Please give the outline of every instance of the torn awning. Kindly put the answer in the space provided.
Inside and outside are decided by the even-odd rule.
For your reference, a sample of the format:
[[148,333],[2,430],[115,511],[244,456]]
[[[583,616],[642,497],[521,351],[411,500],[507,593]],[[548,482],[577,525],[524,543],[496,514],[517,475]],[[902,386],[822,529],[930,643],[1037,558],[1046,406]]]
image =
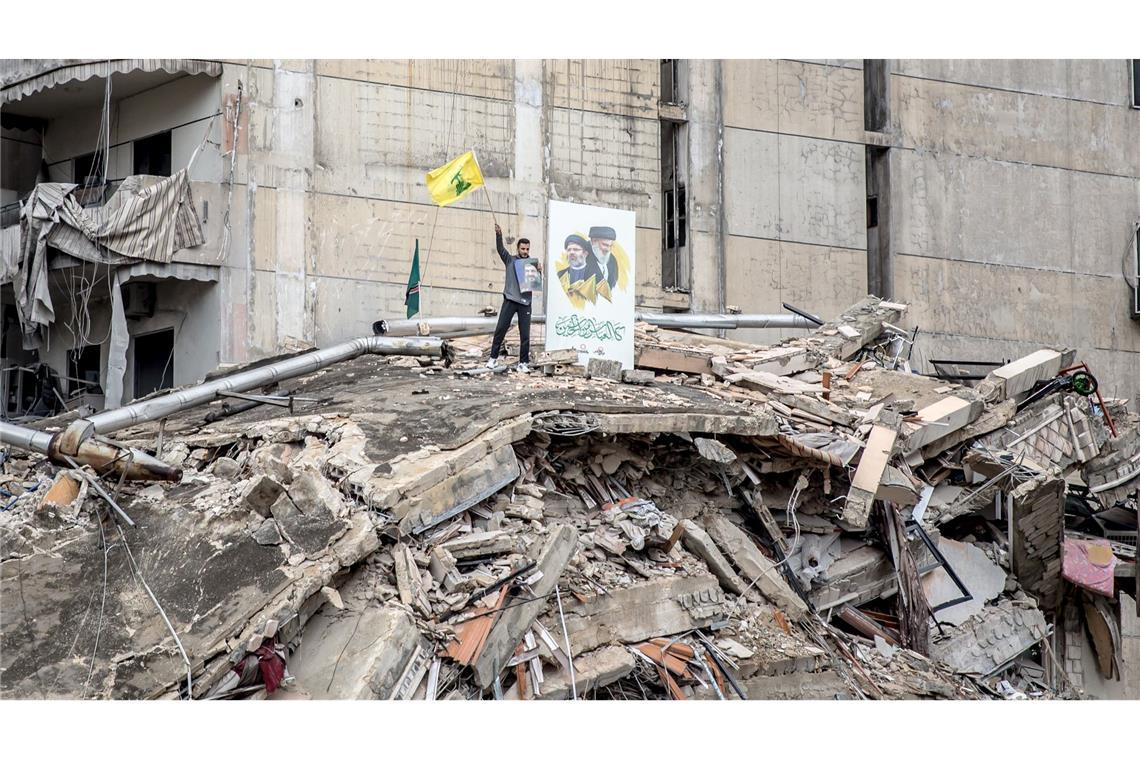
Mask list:
[[11,104],[36,93],[74,81],[83,81],[96,77],[105,77],[109,74],[123,74],[136,71],[151,72],[163,71],[174,74],[205,74],[216,77],[222,74],[222,64],[217,61],[197,59],[113,59],[93,60],[71,59],[27,59],[10,62],[0,70],[0,106]]
[[25,348],[37,348],[42,342],[43,332],[56,319],[48,282],[49,247],[84,261],[99,264],[115,265],[142,260],[169,264],[175,251],[203,245],[204,237],[185,169],[170,177],[135,175],[126,178],[107,203],[100,207],[86,208],[75,198],[76,184],[40,183],[21,208],[20,247],[13,258],[10,254],[10,232],[4,235],[4,272],[12,278]]

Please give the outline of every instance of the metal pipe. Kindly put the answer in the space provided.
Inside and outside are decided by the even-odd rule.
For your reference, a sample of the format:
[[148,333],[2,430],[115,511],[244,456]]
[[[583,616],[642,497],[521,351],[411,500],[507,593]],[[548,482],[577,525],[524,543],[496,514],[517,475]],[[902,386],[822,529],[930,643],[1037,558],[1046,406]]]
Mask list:
[[[734,329],[739,328],[768,329],[813,329],[817,326],[808,319],[798,315],[784,314],[717,314],[636,312],[636,320],[663,327],[697,329]],[[449,335],[459,332],[471,334],[487,334],[493,332],[497,324],[497,317],[440,317],[415,320],[379,320],[372,325],[375,335],[396,336],[437,335]],[[546,323],[545,315],[533,315],[531,322],[539,324]]]
[[[318,371],[333,364],[353,359],[364,354],[426,356],[442,357],[444,353],[443,341],[438,338],[395,338],[367,336],[246,371],[154,398],[96,414],[76,423],[85,423],[86,431],[80,441],[94,434],[106,434],[139,424],[160,419],[183,410],[208,403],[218,398],[220,392],[242,392]],[[74,422],[65,435],[75,427]]]
[[127,455],[106,443],[91,438],[96,435],[111,433],[134,425],[157,420],[178,412],[213,401],[223,392],[242,392],[314,372],[336,363],[352,359],[365,354],[425,356],[445,356],[445,345],[440,338],[396,338],[368,336],[238,373],[206,383],[74,421],[65,431],[55,435],[0,421],[0,443],[42,454],[61,464],[68,464],[67,456],[83,464],[90,464],[98,469],[109,467],[125,474],[128,479],[178,479],[181,470],[169,467],[140,451],[132,449]]
[[721,314],[653,313],[637,312],[637,320],[663,327],[698,329],[734,329],[739,328],[768,329],[813,329],[817,326],[801,316],[789,314]]
[[6,422],[0,421],[0,444],[12,446],[46,455],[48,453],[52,438],[51,434]]

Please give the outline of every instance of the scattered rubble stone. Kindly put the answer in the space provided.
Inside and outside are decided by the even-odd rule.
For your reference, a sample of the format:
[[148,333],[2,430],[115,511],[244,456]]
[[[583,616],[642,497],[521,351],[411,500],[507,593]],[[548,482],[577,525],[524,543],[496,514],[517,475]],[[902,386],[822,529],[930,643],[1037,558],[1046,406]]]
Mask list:
[[[19,587],[28,613],[0,617],[0,697],[112,697],[471,699],[1051,698],[1077,696],[1086,683],[1080,646],[1091,645],[1094,670],[1127,679],[1132,634],[1114,611],[1118,598],[1075,587],[1063,578],[1061,545],[1066,540],[1092,541],[1110,556],[1116,587],[1134,567],[1140,419],[1119,403],[1081,395],[1055,378],[1074,353],[1048,348],[999,368],[975,386],[914,374],[892,340],[907,307],[869,297],[812,333],[768,347],[638,324],[634,370],[592,357],[583,375],[573,351],[536,357],[551,374],[520,377],[473,372],[487,359],[486,337],[449,340],[450,366],[420,357],[363,357],[282,384],[281,392],[323,400],[302,412],[264,405],[206,424],[200,411],[169,417],[162,457],[187,469],[179,484],[121,483],[115,498],[138,525],[122,529],[87,485],[19,450],[3,462],[0,486],[13,497],[0,515],[2,592]],[[139,587],[124,552],[108,553],[107,606],[102,630],[85,610],[103,572],[102,534],[130,548],[178,636],[178,644]],[[121,444],[153,450],[159,425],[152,423],[118,433]],[[915,624],[929,635],[929,657],[919,654]],[[913,619],[926,604],[936,609],[930,621]],[[99,636],[94,662],[67,651],[90,652]]]

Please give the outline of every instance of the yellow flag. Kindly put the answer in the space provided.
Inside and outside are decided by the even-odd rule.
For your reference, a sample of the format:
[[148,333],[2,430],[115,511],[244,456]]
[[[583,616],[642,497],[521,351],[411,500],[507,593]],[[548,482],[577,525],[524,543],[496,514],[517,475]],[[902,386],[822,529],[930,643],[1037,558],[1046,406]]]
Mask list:
[[434,201],[442,207],[459,200],[476,188],[485,184],[481,172],[473,151],[469,151],[445,165],[427,173],[426,178],[427,186]]

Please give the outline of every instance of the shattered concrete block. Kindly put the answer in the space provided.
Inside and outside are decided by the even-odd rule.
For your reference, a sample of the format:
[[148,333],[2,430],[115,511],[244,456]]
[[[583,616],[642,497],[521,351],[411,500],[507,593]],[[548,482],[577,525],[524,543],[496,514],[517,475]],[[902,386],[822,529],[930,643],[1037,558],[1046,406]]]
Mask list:
[[987,606],[959,627],[946,629],[946,635],[931,639],[930,658],[945,664],[960,673],[988,675],[1033,646],[1048,635],[1048,626],[1042,613],[1034,604],[1004,598],[996,604]]
[[297,685],[316,699],[391,699],[408,666],[420,651],[431,651],[430,645],[420,634],[411,615],[396,607],[368,607],[361,611],[341,611],[327,604],[306,625],[301,643],[289,662],[289,670],[297,678]]
[[338,519],[327,507],[319,503],[308,503],[309,512],[302,511],[290,498],[287,493],[282,493],[270,510],[271,514],[284,536],[308,556],[314,556],[324,551],[333,540],[344,533],[350,524],[346,521]]
[[465,510],[500,490],[519,476],[519,462],[511,445],[503,445],[425,491],[394,506],[392,512],[400,521],[400,530],[406,534],[417,534]]
[[995,400],[1003,400],[1015,397],[1030,390],[1037,382],[1055,377],[1061,369],[1072,364],[1075,352],[1071,350],[1059,351],[1051,349],[1041,349],[992,371],[983,382],[992,386],[996,394]]
[[288,489],[288,493],[290,498],[302,512],[309,514],[323,508],[339,517],[347,513],[347,506],[344,497],[322,476],[309,470],[295,477]]
[[809,370],[815,369],[817,365],[817,360],[811,356],[809,352],[802,348],[786,346],[770,348],[759,353],[757,357],[746,362],[752,370],[769,373],[778,376],[786,376]]
[[265,475],[258,475],[243,489],[240,499],[243,505],[264,517],[269,517],[271,507],[285,490],[283,486],[272,478]]
[[587,378],[599,378],[612,380],[619,383],[622,379],[622,363],[617,360],[603,359],[595,357],[591,357],[587,365]]
[[990,433],[1007,425],[1015,416],[1017,410],[1016,401],[1008,400],[986,408],[978,418],[973,422],[923,448],[921,453],[923,458],[928,460],[963,441]]
[[803,394],[822,394],[824,389],[821,384],[804,382],[791,377],[783,377],[767,372],[751,370],[727,376],[724,380],[766,393],[773,392],[790,395]]
[[463,580],[462,574],[458,570],[455,559],[448,550],[438,545],[432,549],[429,555],[429,571],[436,583],[440,585],[445,592],[452,592]]
[[240,473],[241,468],[236,461],[228,457],[220,457],[214,461],[210,471],[215,477],[228,480],[235,478]]
[[621,378],[623,382],[628,384],[651,385],[655,380],[656,376],[654,372],[650,370],[629,369],[631,370],[623,370]]
[[739,595],[744,594],[747,583],[736,574],[727,558],[718,549],[710,536],[693,521],[687,519],[680,522],[683,529],[682,542],[687,549],[705,561],[709,568],[720,581],[723,588],[732,593]]
[[457,560],[461,560],[511,552],[516,549],[516,542],[513,536],[504,530],[473,533],[449,541],[441,545]]
[[756,583],[756,588],[771,602],[781,609],[793,620],[797,620],[807,612],[807,605],[791,588],[771,561],[763,555],[747,535],[721,514],[706,516],[705,525],[710,536],[738,569],[741,575],[749,581]]
[[579,360],[579,350],[570,348],[568,349],[561,349],[539,352],[536,356],[533,362],[534,366],[540,366],[562,364],[577,364]]
[[874,599],[885,598],[897,592],[898,584],[897,577],[890,560],[882,550],[874,546],[865,546],[849,549],[831,564],[825,576],[821,576],[824,585],[809,592],[809,597],[817,610],[822,611],[847,603],[853,606],[858,606]]
[[697,437],[693,441],[700,455],[704,458],[720,464],[730,464],[737,460],[737,456],[729,447],[714,439]]
[[274,519],[268,518],[262,522],[260,526],[253,532],[253,537],[258,544],[265,545],[278,545],[283,543],[284,539]]
[[397,544],[392,551],[395,567],[395,572],[400,600],[403,604],[413,608],[422,615],[426,617],[431,617],[432,609],[423,586],[420,572],[409,548],[403,544]]
[[351,566],[362,558],[376,551],[380,545],[380,540],[372,521],[367,512],[357,512],[352,515],[349,529],[331,546],[331,551],[343,568]]
[[[625,646],[609,646],[587,653],[574,659],[574,683],[578,697],[622,679],[631,673],[635,665],[635,657]],[[570,698],[571,694],[569,670],[562,670],[544,678],[540,700],[562,700]]]
[[905,439],[901,451],[905,454],[915,451],[950,435],[976,420],[981,414],[984,408],[984,402],[980,399],[967,400],[954,396],[950,396],[919,410],[917,414],[918,423],[904,422]]
[[251,454],[250,465],[252,470],[266,473],[280,483],[287,485],[291,483],[293,478],[293,469],[289,466],[300,449],[298,445],[283,443],[274,443],[257,449]]
[[[708,625],[723,618],[725,613],[723,592],[715,575],[663,577],[589,598],[585,603],[563,599],[566,628],[574,655],[609,644],[642,642],[657,636],[666,636]],[[555,616],[548,627],[559,627],[560,623]]]
[[553,590],[573,553],[578,540],[577,530],[568,525],[560,525],[551,533],[537,559],[537,570],[542,572],[542,577],[530,587],[535,599],[511,606],[502,612],[491,629],[477,659],[472,665],[476,682],[481,688],[488,689],[513,654],[519,642],[529,629],[546,603],[545,596]]
[[842,678],[831,669],[820,672],[796,672],[787,675],[767,676],[758,676],[744,680],[741,684],[745,691],[749,700],[830,700],[840,696],[851,699],[855,696]]
[[902,506],[911,506],[917,504],[919,496],[918,488],[912,479],[898,468],[888,465],[884,473],[881,481],[875,494],[875,498],[882,500],[889,501]]

